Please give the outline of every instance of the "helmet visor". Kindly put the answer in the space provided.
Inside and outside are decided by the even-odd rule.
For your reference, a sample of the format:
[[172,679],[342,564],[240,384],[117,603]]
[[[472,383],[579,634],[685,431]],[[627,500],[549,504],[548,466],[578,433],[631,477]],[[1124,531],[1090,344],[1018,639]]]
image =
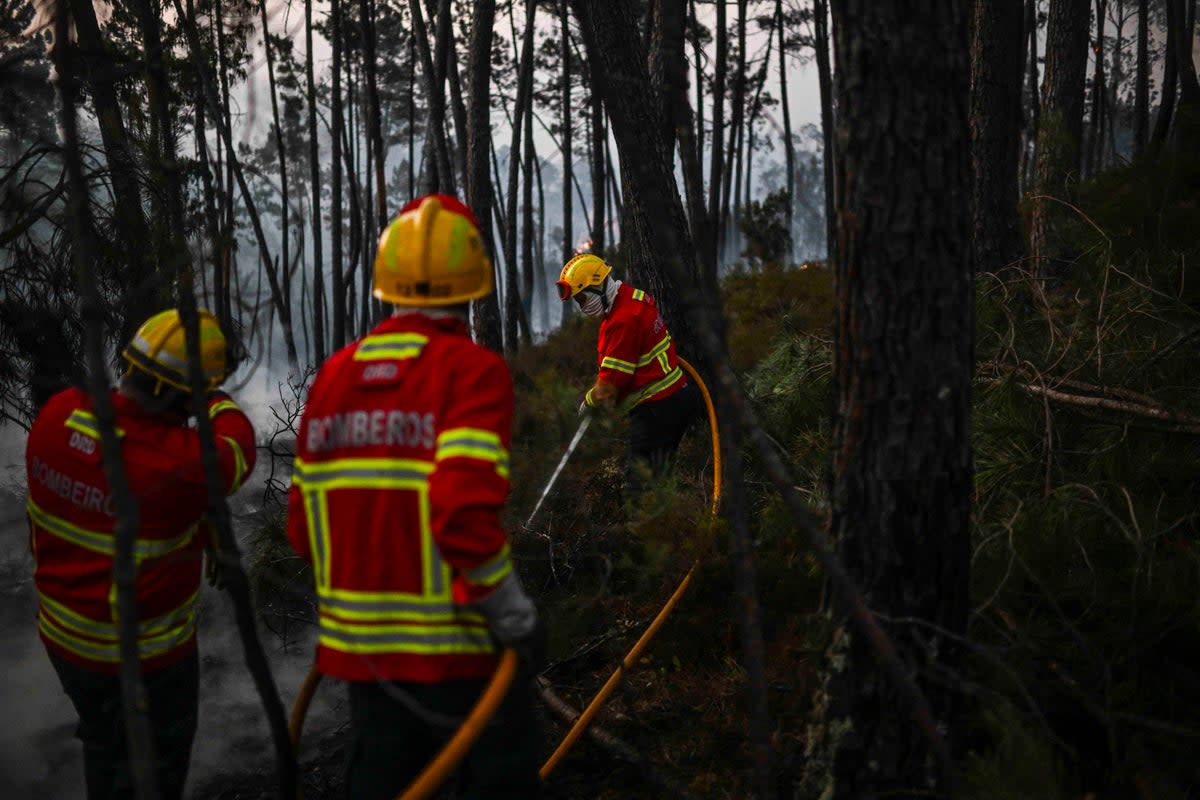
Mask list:
[[556,282],[557,290],[561,301],[567,301],[572,295],[571,286],[569,282],[564,280],[560,280]]

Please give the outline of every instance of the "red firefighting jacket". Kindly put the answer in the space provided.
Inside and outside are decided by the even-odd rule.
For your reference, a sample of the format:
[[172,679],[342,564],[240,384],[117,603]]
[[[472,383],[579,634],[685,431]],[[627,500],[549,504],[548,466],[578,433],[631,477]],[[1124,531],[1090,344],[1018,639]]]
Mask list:
[[[55,394],[38,414],[28,437],[26,459],[29,494],[27,505],[38,595],[38,628],[47,649],[97,672],[116,673],[119,661],[116,591],[112,573],[115,544],[114,503],[102,463],[99,429],[89,395],[76,387]],[[140,510],[134,548],[136,601],[139,613],[138,644],[144,671],[156,670],[178,660],[195,649],[195,603],[199,592],[205,535],[202,520],[208,502],[198,432],[172,419],[145,411],[134,401],[112,391],[124,467]],[[221,475],[228,493],[238,488],[252,468],[256,456],[253,430],[248,419],[228,396],[218,393],[209,402]]]
[[484,617],[467,605],[486,596],[512,570],[507,539],[498,518],[509,491],[509,454],[513,400],[512,380],[503,358],[471,341],[466,325],[457,319],[409,313],[388,318],[362,339],[331,356],[314,378],[300,425],[289,502],[288,535],[294,549],[313,564],[319,614],[318,668],[322,673],[345,680],[408,680],[425,682],[486,677],[493,672],[499,660]]
[[[642,290],[621,284],[612,308],[601,323],[598,340],[599,382],[613,384],[618,390],[617,401],[630,397],[633,405],[665,399],[686,385],[686,380],[679,365],[675,346],[652,297]],[[588,405],[594,405],[590,390],[585,399]]]

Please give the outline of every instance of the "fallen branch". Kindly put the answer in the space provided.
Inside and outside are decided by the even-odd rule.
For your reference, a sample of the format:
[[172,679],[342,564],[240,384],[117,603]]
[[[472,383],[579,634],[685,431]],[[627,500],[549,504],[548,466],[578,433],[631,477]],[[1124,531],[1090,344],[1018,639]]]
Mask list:
[[[675,778],[665,774],[648,762],[642,753],[631,745],[604,730],[594,723],[587,730],[586,735],[596,744],[613,756],[637,767],[643,776],[671,797],[687,799],[694,796],[683,788]],[[557,695],[549,681],[540,677],[537,682],[540,696],[545,706],[569,727],[579,718],[580,713]]]
[[1040,396],[1055,402],[1085,408],[1100,409],[1139,416],[1167,423],[1173,424],[1173,431],[1200,434],[1200,417],[1169,410],[1161,406],[1155,407],[1131,401],[1115,399],[1110,397],[1073,395],[1043,386],[1018,382],[1016,387],[1027,394]]

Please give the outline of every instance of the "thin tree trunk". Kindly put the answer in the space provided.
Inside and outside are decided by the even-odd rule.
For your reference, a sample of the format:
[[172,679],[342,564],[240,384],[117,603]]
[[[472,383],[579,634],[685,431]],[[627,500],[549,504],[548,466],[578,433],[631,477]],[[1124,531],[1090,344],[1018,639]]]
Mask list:
[[1023,253],[1021,226],[1017,205],[1019,197],[1018,152],[1020,146],[1024,31],[1023,8],[1010,0],[975,0],[971,65],[970,124],[973,175],[974,261],[976,270],[992,273],[1018,263]]
[[505,347],[507,352],[515,352],[517,348],[519,322],[522,311],[522,302],[520,298],[517,255],[517,198],[519,176],[522,126],[525,120],[527,104],[532,104],[533,50],[536,0],[526,0],[524,26],[518,77],[517,97],[514,105],[508,164],[506,197],[508,229],[504,241],[505,279]]
[[1063,218],[1062,206],[1042,198],[1050,196],[1063,200],[1071,200],[1078,180],[1083,126],[1083,110],[1090,17],[1088,0],[1051,0],[1047,33],[1046,62],[1043,90],[1043,105],[1037,143],[1035,196],[1033,204],[1030,252],[1038,277],[1059,278],[1065,266],[1061,258],[1066,255],[1057,230]]
[[[602,96],[596,87],[595,66],[586,62],[588,70],[589,89],[591,96],[590,115],[591,137],[590,141],[591,175],[591,184],[593,201],[591,230],[592,252],[603,253],[607,245],[607,227],[606,208],[607,186],[605,148],[606,142]],[[569,315],[571,309],[566,308],[563,316]]]
[[[749,0],[737,0],[738,12],[737,32],[738,44],[737,62],[733,82],[733,95],[731,99],[732,116],[730,126],[730,136],[725,157],[726,162],[723,175],[722,202],[720,214],[716,221],[718,240],[717,250],[719,259],[725,257],[730,249],[731,239],[736,251],[736,241],[739,237],[736,226],[740,211],[740,193],[743,162],[744,124],[747,90],[746,26]],[[735,201],[735,191],[738,196]]]
[[70,10],[80,40],[76,56],[81,63],[80,73],[92,98],[113,194],[113,215],[128,262],[122,263],[120,282],[126,296],[117,311],[122,324],[118,335],[122,341],[166,298],[161,290],[166,283],[157,275],[151,249],[145,246],[150,239],[149,226],[143,210],[142,194],[138,182],[139,171],[126,130],[116,87],[116,64],[108,55],[91,0],[70,0]]
[[[531,343],[532,311],[534,283],[533,248],[533,190],[535,153],[532,131],[532,103],[530,103],[524,127],[523,176],[524,180],[522,190],[521,289],[522,322],[521,327],[522,346]],[[570,196],[570,184],[564,184],[564,196]]]
[[794,212],[795,176],[795,154],[792,133],[788,93],[788,83],[786,67],[786,29],[781,0],[776,0],[776,9],[775,16],[779,41],[778,63],[780,87],[780,101],[784,132],[784,147],[786,176],[784,183],[786,195],[786,225],[789,241],[793,240],[792,236]]
[[1100,160],[1102,156],[1101,143],[1104,123],[1106,95],[1104,65],[1104,37],[1106,6],[1106,0],[1095,0],[1096,32],[1093,48],[1094,67],[1093,72],[1091,110],[1083,175],[1090,177],[1102,167]]
[[720,237],[719,230],[723,222],[721,214],[721,198],[722,172],[724,164],[724,117],[726,82],[728,66],[728,37],[725,2],[717,2],[716,7],[716,48],[713,87],[713,109],[712,136],[710,153],[708,223],[703,234],[701,249],[709,254],[707,259],[701,259],[705,271],[702,276],[703,284],[708,291],[715,293],[718,288],[718,275],[720,264]]
[[572,87],[571,54],[568,6],[566,0],[560,0],[560,55],[562,66],[562,84],[560,114],[562,129],[563,195],[563,231],[562,258],[564,263],[574,256],[573,214],[573,197],[570,188],[573,180],[572,125],[571,93]]
[[425,23],[419,0],[410,0],[409,4],[413,20],[413,31],[425,78],[428,120],[426,130],[427,143],[431,143],[431,148],[435,158],[438,186],[427,185],[422,188],[423,193],[444,189],[447,194],[456,194],[445,129],[445,101],[444,80],[439,80],[439,74],[446,64],[445,50],[449,46],[450,28],[449,0],[441,0],[437,24],[436,42],[437,58],[431,52]]
[[[376,54],[376,39],[374,23],[374,0],[359,0],[363,69],[366,93],[367,131],[374,168],[375,212],[377,220],[377,233],[382,231],[388,223],[388,214],[386,192],[385,159],[382,136],[381,110],[377,79]],[[372,257],[375,245],[373,237],[367,237],[368,245],[364,258]]]
[[84,343],[88,368],[88,386],[100,429],[103,465],[115,506],[113,574],[119,623],[119,675],[126,744],[133,786],[139,798],[157,799],[159,795],[152,728],[147,711],[149,701],[142,677],[137,638],[134,549],[140,511],[137,498],[133,495],[121,457],[121,447],[115,427],[115,413],[106,379],[107,371],[103,349],[103,306],[93,273],[94,247],[89,195],[81,163],[76,114],[78,88],[75,47],[70,40],[67,8],[60,7],[55,20],[55,43],[50,54],[58,76],[57,84],[60,103],[59,120],[68,185],[66,218],[73,242],[73,265],[81,296],[81,314],[85,329]]
[[[259,215],[235,151],[229,119],[221,118],[220,132],[225,148],[228,169],[232,171],[246,207],[259,249],[261,265],[267,276],[273,301],[279,316],[290,369],[298,375],[298,355],[292,328],[290,299],[283,294],[276,274]],[[198,32],[193,20],[185,15],[179,0],[174,0],[177,16],[182,21],[188,44],[189,56],[200,79],[210,110],[220,116],[219,100],[206,72]]]
[[1174,112],[1178,82],[1177,50],[1173,44],[1173,37],[1170,32],[1171,6],[1172,0],[1166,0],[1168,12],[1168,32],[1164,55],[1164,69],[1162,82],[1160,88],[1160,104],[1148,145],[1149,149],[1157,154],[1166,142]]
[[1040,110],[1041,106],[1039,89],[1037,0],[1026,0],[1024,31],[1028,64],[1024,106],[1027,110],[1020,156],[1020,175],[1023,186],[1028,187],[1032,186],[1034,175],[1036,152],[1036,143],[1040,122]]
[[823,150],[824,200],[827,261],[831,262],[836,256],[838,223],[837,210],[839,206],[837,193],[838,183],[835,179],[838,169],[838,155],[834,138],[835,120],[833,102],[832,67],[830,55],[828,18],[829,12],[827,0],[814,0],[814,38],[821,108],[821,119]]
[[[970,434],[973,316],[969,203],[962,202],[970,190],[967,113],[969,75],[966,7],[950,0],[903,7],[874,0],[836,0],[832,3],[837,60],[839,167],[839,244],[835,263],[834,448],[831,532],[847,570],[861,582],[872,614],[929,621],[930,627],[964,635],[969,607],[970,499],[973,481]],[[839,668],[828,673],[820,722],[828,733],[832,797],[954,796],[950,758],[936,727],[959,735],[958,689],[932,676],[957,673],[960,655],[950,639],[913,625],[893,629],[899,658],[929,691],[936,720],[921,719],[937,759],[918,740],[912,711],[895,684],[881,679],[877,651],[868,636],[846,625],[834,641]]]
[[309,155],[312,190],[311,208],[312,222],[313,276],[313,333],[316,363],[323,363],[326,355],[325,322],[325,302],[321,200],[321,177],[317,129],[317,97],[313,71],[312,0],[305,0],[306,74],[309,113],[308,117]]
[[283,268],[281,279],[282,292],[290,307],[292,293],[289,248],[290,244],[289,209],[290,202],[286,147],[282,131],[277,96],[277,87],[274,70],[274,60],[270,38],[266,5],[266,0],[259,0],[259,7],[265,53],[268,70],[268,80],[272,111],[273,129],[276,146],[280,177],[280,251]]
[[452,148],[455,165],[464,192],[470,181],[467,165],[467,111],[463,94],[459,69],[457,48],[452,41],[446,52],[446,71],[449,78],[451,93],[451,106],[453,115],[455,134],[455,147]]
[[1193,0],[1168,0],[1168,37],[1176,55],[1176,61],[1179,78],[1179,98],[1174,121],[1172,147],[1174,152],[1182,154],[1194,154],[1200,151],[1200,79],[1197,75],[1192,56],[1195,33],[1195,6]]
[[332,44],[332,60],[331,111],[332,115],[331,144],[331,214],[332,310],[331,351],[340,350],[346,343],[346,286],[343,256],[342,163],[342,138],[345,125],[341,91],[342,48],[343,44],[341,0],[330,0],[330,20]]
[[[469,101],[466,130],[468,173],[466,190],[467,202],[479,221],[482,236],[494,263],[496,250],[492,224],[492,197],[493,185],[489,177],[488,162],[491,145],[490,116],[491,50],[495,11],[495,0],[474,0],[474,6],[469,47]],[[473,320],[476,340],[498,353],[504,350],[497,292],[493,292],[473,303]],[[493,270],[493,288],[495,288],[495,274]]]
[[1135,95],[1133,123],[1134,155],[1139,157],[1145,153],[1149,130],[1149,46],[1148,19],[1149,13],[1148,0],[1138,0],[1138,20],[1136,62]]

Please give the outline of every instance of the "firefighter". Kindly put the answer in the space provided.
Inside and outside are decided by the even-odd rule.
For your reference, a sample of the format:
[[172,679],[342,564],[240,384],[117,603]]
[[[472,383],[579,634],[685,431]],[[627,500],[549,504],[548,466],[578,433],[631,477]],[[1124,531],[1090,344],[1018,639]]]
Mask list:
[[406,205],[380,237],[374,269],[374,297],[395,306],[394,313],[361,339],[332,355],[314,377],[301,421],[289,503],[288,533],[292,546],[313,565],[319,613],[317,669],[348,684],[351,740],[347,751],[346,787],[353,800],[395,797],[420,773],[471,709],[499,663],[499,647],[514,646],[524,665],[497,713],[464,760],[459,796],[471,798],[534,798],[539,792],[536,760],[540,746],[531,683],[540,661],[545,636],[535,607],[518,580],[499,515],[508,495],[513,385],[503,358],[470,340],[468,303],[493,291],[492,269],[471,210],[453,197],[429,194]]
[[[138,652],[147,693],[160,793],[166,800],[182,797],[197,720],[198,676],[195,606],[200,587],[207,534],[202,521],[208,500],[199,435],[189,424],[191,405],[184,329],[178,311],[168,309],[146,320],[122,353],[128,368],[111,394],[124,468],[139,511],[134,549]],[[100,435],[91,397],[80,388],[68,388],[52,396],[36,417],[27,442],[28,513],[38,596],[37,626],[53,666],[80,719],[75,735],[82,741],[87,794],[90,799],[133,796],[132,777],[127,755],[119,678],[119,627],[113,571],[116,502],[102,464]],[[200,311],[200,353],[221,478],[228,493],[237,490],[253,467],[256,453],[252,424],[229,396],[218,389],[227,371],[226,341],[214,316]]]
[[598,341],[599,377],[585,396],[580,412],[590,409],[611,409],[622,403],[629,407],[630,426],[627,442],[626,488],[632,498],[638,496],[645,474],[663,475],[698,409],[697,393],[680,367],[674,344],[652,296],[613,277],[611,267],[596,254],[578,254],[565,264],[556,285],[562,302],[573,300],[585,316],[602,319]]

